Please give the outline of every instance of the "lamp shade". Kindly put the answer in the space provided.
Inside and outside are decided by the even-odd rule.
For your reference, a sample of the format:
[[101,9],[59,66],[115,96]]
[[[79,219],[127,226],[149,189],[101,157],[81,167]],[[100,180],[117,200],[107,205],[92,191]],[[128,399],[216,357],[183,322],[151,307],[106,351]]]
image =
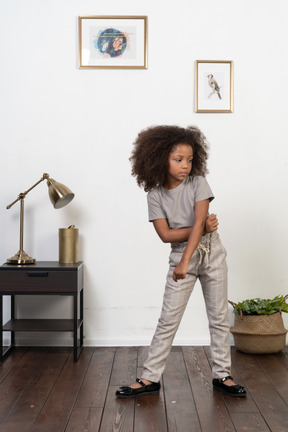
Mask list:
[[69,188],[62,184],[57,182],[54,179],[50,178],[47,181],[48,189],[50,200],[55,209],[58,209],[63,207],[70,203],[74,197],[74,194]]

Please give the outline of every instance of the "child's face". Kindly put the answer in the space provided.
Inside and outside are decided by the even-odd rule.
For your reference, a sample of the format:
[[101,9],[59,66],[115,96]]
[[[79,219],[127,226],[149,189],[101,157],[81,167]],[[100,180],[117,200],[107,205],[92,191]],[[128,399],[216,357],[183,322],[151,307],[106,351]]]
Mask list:
[[192,167],[193,153],[192,146],[185,144],[178,144],[170,153],[168,159],[168,166],[167,179],[165,185],[166,189],[171,189],[176,187],[190,174]]

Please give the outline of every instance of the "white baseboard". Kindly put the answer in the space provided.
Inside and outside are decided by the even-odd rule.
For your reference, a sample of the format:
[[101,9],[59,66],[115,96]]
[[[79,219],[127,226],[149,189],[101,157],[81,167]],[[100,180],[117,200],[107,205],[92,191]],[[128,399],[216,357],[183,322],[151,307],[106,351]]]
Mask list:
[[[145,339],[141,340],[137,339],[128,339],[130,340],[124,339],[119,340],[111,339],[107,340],[107,339],[103,340],[95,339],[85,339],[84,344],[86,346],[93,347],[102,346],[106,347],[113,346],[117,347],[124,346],[149,346],[152,340]],[[206,340],[175,340],[173,344],[175,346],[189,346],[193,345],[196,346],[203,346],[210,345],[210,341]]]
[[[28,335],[20,334],[15,337],[15,346],[31,346],[35,347],[48,346],[55,347],[60,346],[64,347],[73,346],[73,338],[66,335],[53,333],[48,335],[47,333],[43,334],[41,338],[39,336],[39,332],[34,335],[30,332]],[[99,347],[144,346],[149,346],[152,340],[150,339],[91,339],[84,338],[83,345],[87,347]],[[210,339],[202,338],[204,339],[175,339],[173,345],[176,346],[210,346]],[[10,339],[6,337],[4,340],[4,345],[10,344]],[[230,343],[233,347],[235,341],[231,337]]]

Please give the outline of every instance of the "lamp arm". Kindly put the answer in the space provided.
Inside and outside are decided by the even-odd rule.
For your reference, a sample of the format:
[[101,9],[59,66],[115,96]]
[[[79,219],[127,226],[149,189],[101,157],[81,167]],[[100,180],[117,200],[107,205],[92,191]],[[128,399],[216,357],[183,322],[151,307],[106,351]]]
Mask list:
[[37,182],[34,185],[24,192],[19,194],[17,199],[11,203],[12,204],[7,205],[6,209],[10,209],[15,203],[22,199],[24,199],[27,194],[39,184],[43,181],[49,179],[49,174],[45,173],[44,173],[41,179]]

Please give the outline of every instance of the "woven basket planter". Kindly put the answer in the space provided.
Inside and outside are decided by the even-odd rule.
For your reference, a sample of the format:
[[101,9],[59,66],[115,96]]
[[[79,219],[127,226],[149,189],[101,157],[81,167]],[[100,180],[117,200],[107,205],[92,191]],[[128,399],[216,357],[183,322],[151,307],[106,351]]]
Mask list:
[[[270,315],[235,315],[234,320],[234,326],[230,330],[233,335],[236,349],[242,352],[252,354],[266,354],[277,353],[284,349],[286,342],[286,336],[287,330],[285,329],[281,311]],[[232,305],[234,304],[229,301]]]

